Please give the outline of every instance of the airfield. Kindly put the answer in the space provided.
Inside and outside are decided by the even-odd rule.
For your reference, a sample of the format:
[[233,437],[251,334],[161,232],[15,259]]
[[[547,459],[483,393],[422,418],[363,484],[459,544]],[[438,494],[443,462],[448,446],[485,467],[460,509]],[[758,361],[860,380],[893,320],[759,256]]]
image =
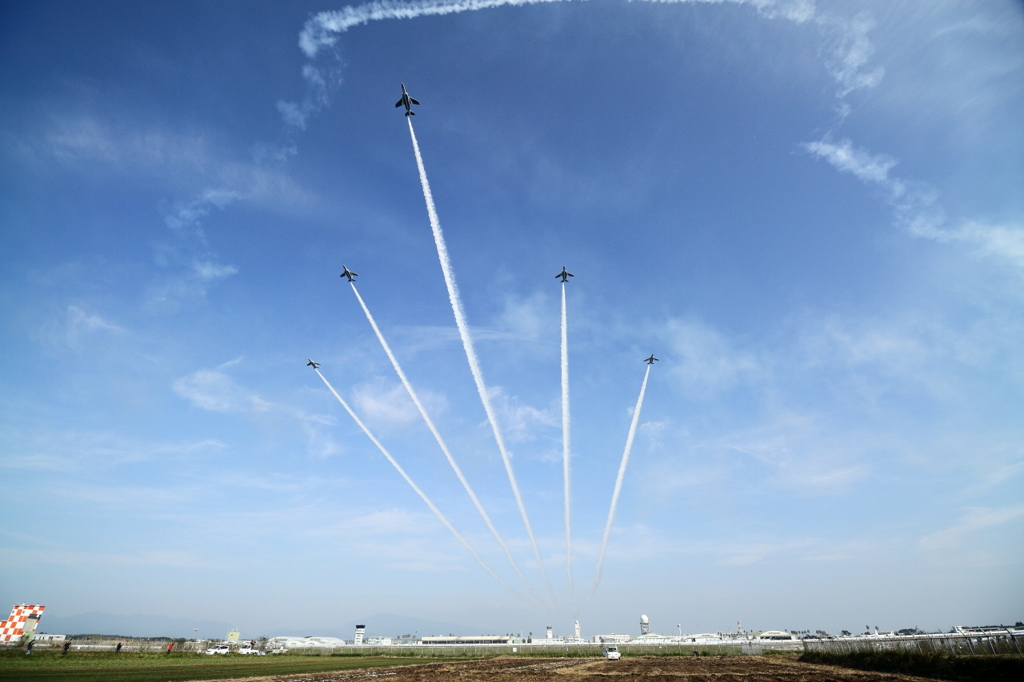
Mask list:
[[607,661],[603,659],[525,659],[514,657],[475,661],[451,662],[406,666],[386,670],[350,671],[309,675],[251,678],[246,682],[326,682],[383,678],[388,682],[428,682],[438,680],[458,680],[462,682],[501,682],[526,679],[568,682],[633,680],[637,679],[688,682],[730,679],[754,682],[827,682],[922,681],[926,678],[896,674],[861,671],[799,662],[793,657],[734,656],[707,658],[679,657],[649,657]]
[[768,656],[668,656],[628,657],[616,662],[600,658],[540,658],[516,656],[410,664],[405,660],[357,657],[287,656],[253,659],[249,657],[202,657],[195,655],[165,657],[159,654],[125,657],[116,660],[102,654],[85,654],[62,659],[56,655],[32,661],[0,656],[0,679],[12,682],[169,682],[210,682],[229,679],[244,682],[370,682],[436,682],[454,680],[461,682],[500,682],[519,680],[567,682],[645,680],[690,682],[728,680],[755,682],[913,682],[928,678],[892,673],[867,671],[801,662],[795,654]]

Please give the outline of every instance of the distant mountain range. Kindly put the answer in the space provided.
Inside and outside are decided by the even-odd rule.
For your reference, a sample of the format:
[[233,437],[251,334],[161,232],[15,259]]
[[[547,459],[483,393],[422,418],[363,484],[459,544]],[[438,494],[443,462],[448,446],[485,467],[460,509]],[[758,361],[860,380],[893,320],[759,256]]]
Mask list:
[[[230,623],[206,620],[197,621],[154,615],[117,616],[97,611],[66,617],[44,614],[38,631],[59,634],[97,634],[133,637],[152,637],[193,638],[197,627],[199,638],[223,639],[231,627]],[[263,636],[332,636],[350,640],[354,637],[354,629],[357,624],[365,624],[367,636],[438,635],[504,634],[478,631],[480,629],[459,624],[384,613],[379,613],[368,617],[328,628],[298,629],[288,628],[258,633],[240,627],[243,638]]]

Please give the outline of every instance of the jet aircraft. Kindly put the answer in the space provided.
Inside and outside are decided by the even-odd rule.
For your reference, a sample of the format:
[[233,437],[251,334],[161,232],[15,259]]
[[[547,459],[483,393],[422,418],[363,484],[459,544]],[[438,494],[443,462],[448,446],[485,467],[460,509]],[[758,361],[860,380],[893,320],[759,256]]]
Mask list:
[[311,366],[315,369],[317,369],[320,365],[320,363],[315,362],[310,359],[308,359],[308,361],[307,366]]
[[556,279],[561,277],[561,281],[564,283],[568,281],[568,277],[575,277],[572,273],[567,272],[566,267],[565,269],[564,265],[562,271],[556,275]]
[[649,357],[643,361],[652,366],[655,361],[659,361],[658,357],[657,359],[653,354]]
[[358,276],[358,274],[351,271],[346,267],[348,266],[343,265],[343,273],[341,273],[340,277],[347,277],[349,282],[353,282],[354,278]]
[[402,89],[402,96],[395,106],[396,108],[403,105],[405,106],[406,110],[405,116],[415,115],[411,108],[411,105],[418,105],[421,103],[410,96],[407,92],[403,82],[401,85]]

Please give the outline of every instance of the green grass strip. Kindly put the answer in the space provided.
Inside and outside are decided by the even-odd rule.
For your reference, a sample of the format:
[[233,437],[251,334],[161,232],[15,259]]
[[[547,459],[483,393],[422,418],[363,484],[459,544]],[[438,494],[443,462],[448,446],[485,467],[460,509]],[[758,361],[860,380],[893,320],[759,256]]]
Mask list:
[[181,656],[161,654],[123,655],[117,660],[103,654],[82,654],[63,657],[40,657],[32,661],[13,661],[7,656],[0,656],[0,680],[7,682],[128,682],[173,682],[191,680],[208,680],[349,670],[372,667],[408,665],[409,660],[355,658],[324,656],[275,656],[244,658],[238,656],[224,657],[202,657],[192,654]]

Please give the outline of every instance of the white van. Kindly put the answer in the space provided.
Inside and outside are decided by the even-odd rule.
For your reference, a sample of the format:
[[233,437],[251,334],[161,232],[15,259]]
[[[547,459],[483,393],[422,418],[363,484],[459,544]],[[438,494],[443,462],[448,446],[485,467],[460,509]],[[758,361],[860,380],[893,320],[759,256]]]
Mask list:
[[608,646],[603,648],[603,653],[604,657],[608,660],[620,660],[621,654],[618,650],[616,646]]

